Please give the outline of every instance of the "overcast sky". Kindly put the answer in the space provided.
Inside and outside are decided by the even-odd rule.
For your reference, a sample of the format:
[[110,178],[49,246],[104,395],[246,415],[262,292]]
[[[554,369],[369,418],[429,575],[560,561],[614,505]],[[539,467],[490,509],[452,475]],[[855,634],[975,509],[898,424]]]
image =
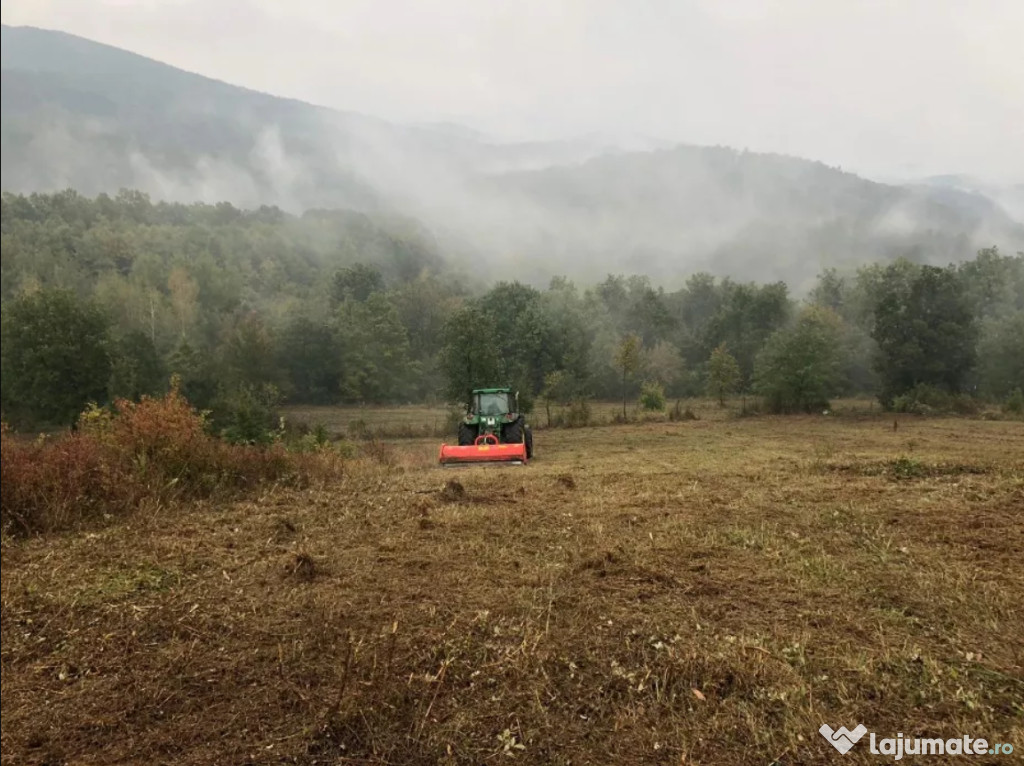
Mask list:
[[975,174],[996,181],[1024,182],[1024,0],[400,0],[2,0],[2,22],[65,30],[246,87],[403,122],[455,121],[503,138],[548,138],[597,133],[729,146],[801,155],[883,179],[951,172]]

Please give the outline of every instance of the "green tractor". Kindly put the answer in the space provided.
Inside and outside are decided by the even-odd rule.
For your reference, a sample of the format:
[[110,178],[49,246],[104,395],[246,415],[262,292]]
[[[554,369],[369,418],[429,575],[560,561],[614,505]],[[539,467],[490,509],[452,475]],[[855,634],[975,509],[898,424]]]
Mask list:
[[533,438],[532,431],[519,409],[517,392],[509,387],[475,389],[471,392],[466,415],[459,424],[458,435],[458,447],[442,445],[441,463],[468,462],[525,462],[533,457]]

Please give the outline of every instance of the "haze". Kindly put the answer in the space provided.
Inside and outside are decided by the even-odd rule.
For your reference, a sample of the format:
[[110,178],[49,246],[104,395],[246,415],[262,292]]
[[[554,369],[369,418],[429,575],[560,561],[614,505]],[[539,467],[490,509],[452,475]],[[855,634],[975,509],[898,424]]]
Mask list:
[[1024,3],[1008,0],[902,0],[898,2],[783,0],[646,0],[628,4],[602,0],[530,0],[419,2],[228,0],[4,0],[2,22],[63,30],[127,49],[193,71],[254,89],[405,123],[454,122],[509,140],[601,134],[627,145],[649,146],[654,140],[731,146],[808,157],[879,179],[898,180],[943,173],[963,173],[998,182],[1019,182],[1024,175],[1024,66],[1018,43],[1024,26]]

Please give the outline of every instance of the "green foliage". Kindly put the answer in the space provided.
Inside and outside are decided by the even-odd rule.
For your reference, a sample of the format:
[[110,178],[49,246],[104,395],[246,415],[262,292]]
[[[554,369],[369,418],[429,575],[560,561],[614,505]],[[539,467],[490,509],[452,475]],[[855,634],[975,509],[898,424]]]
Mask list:
[[339,395],[343,370],[343,352],[338,334],[328,322],[318,322],[308,316],[298,315],[288,319],[278,336],[276,361],[285,382],[283,393],[291,400],[321,404],[328,404],[336,401]]
[[274,384],[279,380],[279,369],[276,358],[276,345],[274,337],[260,315],[253,311],[237,318],[227,331],[222,346],[225,374],[222,383],[235,387]]
[[1004,411],[1020,415],[1024,414],[1024,391],[1021,387],[1017,387],[1009,395],[1003,405]]
[[78,301],[71,292],[63,290],[43,290],[17,299],[4,305],[2,315],[2,343],[0,347],[0,364],[2,368],[2,399],[4,412],[38,421],[59,424],[71,424],[88,401],[105,402],[111,374],[111,362],[107,338],[108,320],[92,303]]
[[947,413],[964,414],[975,414],[979,408],[977,402],[968,395],[951,393],[945,389],[928,384],[918,384],[911,389],[893,398],[891,409],[897,412],[922,415]]
[[562,422],[569,427],[584,427],[589,426],[592,420],[592,412],[589,399],[585,396],[579,395],[572,400],[563,415]]
[[729,351],[726,342],[721,342],[712,352],[708,361],[707,378],[707,387],[708,393],[718,399],[720,405],[724,405],[726,396],[736,391],[741,379],[741,372],[738,362]]
[[280,439],[282,434],[282,421],[277,409],[281,401],[280,393],[277,388],[270,384],[244,384],[221,395],[216,402],[212,411],[213,425],[217,428],[224,439],[233,444],[268,445]]
[[109,387],[109,395],[114,398],[124,398],[137,401],[144,395],[154,395],[166,389],[168,375],[164,362],[150,337],[141,331],[133,330],[112,343],[111,356],[112,369]]
[[775,413],[820,411],[829,407],[829,398],[838,392],[840,376],[839,342],[841,335],[841,320],[831,309],[820,306],[810,306],[802,312],[793,327],[778,331],[771,336],[756,360],[754,380],[754,391],[764,398],[767,408]]
[[620,341],[615,351],[614,366],[621,375],[622,411],[622,418],[626,419],[626,404],[629,384],[635,379],[641,370],[643,346],[642,339],[635,333],[628,333]]
[[545,375],[545,384],[540,396],[544,404],[548,426],[552,426],[552,408],[558,408],[567,403],[577,394],[579,386],[566,370],[555,370]]
[[362,263],[358,263],[350,267],[343,268],[336,273],[333,280],[331,297],[336,305],[351,300],[358,302],[364,302],[374,293],[383,292],[385,288],[383,277],[379,271]]
[[496,330],[490,315],[481,310],[477,305],[470,303],[453,313],[445,325],[444,332],[445,342],[442,352],[442,366],[446,373],[447,385],[445,392],[448,402],[465,404],[470,391],[474,388],[492,386],[502,382],[496,340]]
[[[697,395],[704,387],[719,399],[748,387],[756,370],[782,349],[793,307],[784,284],[757,285],[696,273],[679,291],[665,292],[640,275],[610,275],[597,285],[581,289],[559,276],[545,290],[505,281],[484,292],[468,289],[432,249],[432,236],[415,222],[392,216],[380,219],[348,211],[314,210],[296,218],[273,208],[243,211],[229,205],[170,205],[131,191],[88,199],[68,190],[55,195],[2,196],[4,372],[19,346],[6,347],[8,311],[28,295],[68,289],[81,309],[109,319],[106,332],[92,333],[93,343],[44,358],[39,379],[65,382],[71,352],[75,374],[89,367],[90,354],[102,345],[110,366],[103,385],[74,384],[75,398],[54,410],[47,382],[26,384],[15,397],[18,375],[3,375],[3,412],[24,421],[72,417],[85,395],[103,401],[122,395],[132,398],[164,390],[169,372],[181,375],[183,393],[196,405],[208,409],[246,387],[274,386],[292,403],[425,401],[441,396],[461,403],[471,386],[515,386],[525,409],[537,398],[561,408],[583,395],[627,401],[638,396],[641,381],[657,382],[672,398]],[[922,382],[950,391],[972,390],[1002,401],[1023,379],[1024,255],[1006,257],[991,248],[955,268],[931,269],[905,261],[863,268],[854,275],[825,270],[810,295],[811,302],[838,314],[839,393],[878,393],[886,401]],[[551,373],[563,373],[573,389],[570,394],[549,385]],[[635,337],[639,351],[622,364],[623,339]],[[734,366],[714,352],[726,348]]]
[[489,317],[493,333],[492,340],[496,345],[497,361],[501,380],[508,381],[520,390],[521,395],[530,400],[543,389],[545,374],[559,366],[557,332],[542,304],[539,291],[517,282],[503,282],[498,284],[479,300],[480,309]]
[[1024,309],[1017,310],[1002,317],[987,320],[982,327],[978,350],[980,387],[983,392],[996,400],[1004,398],[1024,383]]
[[212,405],[219,389],[219,378],[209,354],[204,353],[183,338],[170,355],[168,366],[172,375],[180,380],[181,392],[188,401],[199,408],[207,408]]
[[639,401],[641,408],[647,411],[663,411],[666,405],[664,389],[660,383],[653,381],[649,381],[642,384]]
[[963,389],[975,364],[977,331],[971,304],[964,283],[953,269],[942,269],[930,266],[912,267],[897,263],[882,271],[882,281],[875,288],[875,303],[872,336],[878,344],[877,369],[881,379],[880,401],[886,406],[892,406],[895,397],[924,383],[954,393]]
[[391,401],[408,401],[422,397],[424,393],[419,387],[418,367],[413,361],[406,331],[402,325],[396,309],[382,292],[374,292],[364,302],[346,301],[338,309],[338,333],[343,356],[341,388],[344,397],[351,400],[379,403]]
[[791,310],[787,287],[780,282],[761,286],[750,284],[737,284],[725,279],[722,286],[723,295],[718,311],[711,317],[705,330],[702,345],[705,356],[724,342],[729,347],[730,353],[738,364],[740,375],[737,385],[745,387],[752,377],[755,357],[769,336],[776,330],[784,326],[789,318]]

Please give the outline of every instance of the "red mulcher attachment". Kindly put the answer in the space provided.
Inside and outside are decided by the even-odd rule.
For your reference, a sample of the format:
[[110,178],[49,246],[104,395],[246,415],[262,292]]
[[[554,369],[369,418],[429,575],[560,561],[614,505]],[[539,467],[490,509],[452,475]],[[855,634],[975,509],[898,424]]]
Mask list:
[[483,434],[476,438],[473,445],[461,446],[442,444],[440,450],[439,458],[441,466],[460,464],[501,463],[526,465],[527,461],[526,447],[525,443],[500,443],[497,437],[492,434]]

